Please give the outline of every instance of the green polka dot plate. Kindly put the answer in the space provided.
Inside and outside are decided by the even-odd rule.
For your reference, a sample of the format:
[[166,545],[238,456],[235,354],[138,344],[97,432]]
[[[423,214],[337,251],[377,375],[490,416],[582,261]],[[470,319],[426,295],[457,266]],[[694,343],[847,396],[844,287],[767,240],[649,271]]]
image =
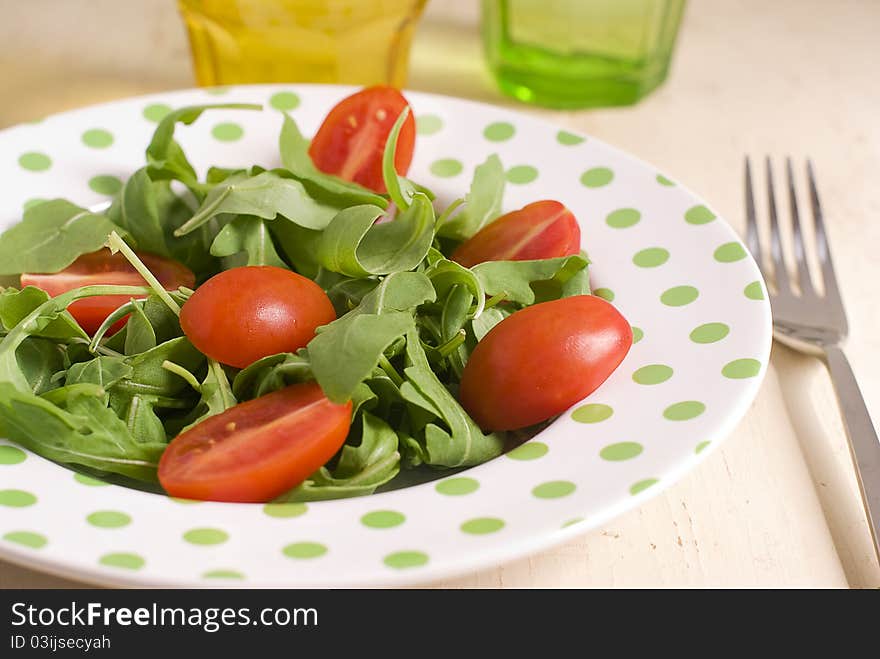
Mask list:
[[[69,470],[0,440],[0,557],[38,569],[109,585],[365,586],[428,582],[520,557],[589,530],[660,492],[707,456],[735,426],[755,396],[767,365],[771,338],[770,311],[760,273],[732,229],[709,206],[668,175],[600,141],[509,110],[447,97],[410,93],[419,133],[410,177],[429,186],[446,202],[465,194],[474,167],[492,153],[498,153],[507,171],[506,211],[540,199],[558,199],[572,209],[581,224],[584,243],[594,262],[591,271],[593,290],[616,305],[632,323],[637,340],[623,364],[599,390],[561,416],[528,443],[484,465],[427,482],[366,497],[317,503],[252,505],[189,502],[107,484]],[[178,128],[178,138],[202,174],[207,166],[279,165],[276,145],[283,112],[290,112],[308,134],[314,131],[331,105],[351,90],[332,86],[271,85],[171,92],[68,112],[0,132],[0,225],[18,222],[24,207],[59,196],[87,206],[105,201],[139,165],[156,122],[174,107],[218,101],[263,103],[265,112],[211,111],[194,124]]]

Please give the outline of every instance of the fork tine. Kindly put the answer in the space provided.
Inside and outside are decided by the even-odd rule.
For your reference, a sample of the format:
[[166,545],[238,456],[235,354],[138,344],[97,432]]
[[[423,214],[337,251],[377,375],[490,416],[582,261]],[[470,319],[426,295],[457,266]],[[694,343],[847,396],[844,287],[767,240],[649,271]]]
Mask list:
[[816,295],[813,287],[808,265],[806,260],[800,219],[794,181],[791,158],[789,156],[786,160],[786,172],[788,187],[790,212],[792,218],[793,240],[793,246],[796,263],[799,288],[803,296]]
[[812,162],[808,158],[807,163],[807,171],[812,211],[814,222],[818,256],[823,278],[823,284],[826,297],[840,299],[840,295],[826,233],[821,205],[819,199]]
[[768,204],[771,223],[771,254],[776,282],[777,294],[782,295],[790,292],[790,285],[788,273],[782,252],[781,233],[778,219],[771,163],[769,155],[766,159],[767,188],[768,194]]
[[759,267],[763,271],[764,267],[758,231],[750,162],[750,158],[746,157],[745,162],[745,200],[746,206],[747,228],[746,240],[747,245]]

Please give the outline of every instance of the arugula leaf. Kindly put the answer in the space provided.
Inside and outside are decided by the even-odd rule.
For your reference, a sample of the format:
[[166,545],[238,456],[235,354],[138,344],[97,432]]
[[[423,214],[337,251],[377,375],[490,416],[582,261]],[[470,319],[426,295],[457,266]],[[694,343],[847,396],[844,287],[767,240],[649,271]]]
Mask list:
[[261,110],[262,106],[255,104],[229,103],[231,104],[211,104],[179,108],[165,115],[156,128],[151,141],[146,150],[146,157],[150,178],[157,180],[177,179],[198,193],[200,188],[195,171],[180,146],[174,139],[176,123],[191,124],[207,109],[234,109]]
[[[431,409],[439,412],[439,420],[444,424],[445,429],[434,423],[429,423],[425,426],[422,439],[414,438],[422,446],[424,463],[437,466],[454,467],[476,465],[502,454],[504,446],[503,435],[496,433],[484,434],[443,384],[439,380],[429,364],[416,331],[412,329],[407,336],[406,350],[407,366],[404,370],[405,378],[419,394],[430,403]],[[400,393],[406,397],[403,386]],[[419,401],[424,410],[428,408]]]
[[279,140],[279,147],[281,160],[285,168],[296,178],[306,183],[315,196],[329,196],[335,198],[341,207],[359,204],[379,205],[383,209],[387,207],[387,199],[360,185],[320,171],[315,166],[308,153],[309,142],[301,133],[295,122],[289,115],[285,114]]
[[337,403],[342,403],[350,399],[357,385],[367,378],[377,366],[385,350],[396,340],[415,327],[411,313],[401,312],[391,312],[379,314],[348,314],[322,328],[318,334],[306,347],[314,376],[329,399]]
[[376,488],[388,482],[399,472],[400,456],[398,452],[398,436],[387,423],[368,412],[361,412],[361,442],[356,446],[347,444],[343,447],[336,467],[331,471],[325,465],[298,487],[276,499],[277,502],[298,502],[327,500],[372,494]]
[[292,178],[284,178],[267,171],[251,177],[232,176],[214,187],[208,194],[201,206],[191,218],[173,232],[175,236],[184,236],[207,223],[219,215],[230,214],[250,215],[273,221],[279,215],[305,228],[316,230],[324,229],[339,211],[340,207],[317,201],[307,193],[302,183]]
[[383,153],[382,166],[383,179],[390,198],[400,210],[405,210],[410,205],[415,189],[411,182],[400,177],[396,171],[395,160],[399,135],[402,127],[411,111],[407,105],[397,118],[387,138]]
[[496,325],[514,312],[496,306],[485,309],[481,315],[471,321],[471,327],[474,335],[477,341],[481,341],[488,332]]
[[118,382],[132,377],[133,372],[132,368],[122,357],[100,356],[88,361],[76,363],[70,366],[66,372],[65,382],[67,386],[78,384],[95,384],[107,391]]
[[313,380],[309,361],[305,356],[291,353],[280,353],[262,358],[239,372],[235,377],[232,384],[232,391],[239,400],[247,400],[271,393],[288,385]]
[[12,226],[0,235],[0,275],[12,275],[26,272],[35,273],[55,273],[67,267],[81,255],[101,249],[111,231],[122,231],[104,215],[90,212],[61,198],[41,203],[25,211],[22,222]]
[[181,419],[169,420],[166,425],[166,430],[176,435],[189,429],[209,417],[223,412],[237,404],[236,396],[234,395],[225,370],[217,361],[210,360],[207,374],[199,386],[200,400],[187,416]]
[[[0,323],[7,332],[12,330],[18,324],[29,314],[50,299],[50,295],[41,289],[32,286],[28,286],[20,290],[8,288],[0,292]],[[33,336],[62,340],[78,337],[87,339],[88,335],[84,332],[69,313],[63,312],[55,319],[37,331],[33,332]]]
[[525,305],[532,305],[536,299],[532,283],[554,281],[559,288],[557,298],[562,295],[562,286],[587,268],[589,261],[581,255],[526,261],[490,261],[476,265],[471,270],[480,281],[488,295],[503,295],[506,300]]
[[363,277],[372,274],[384,274],[414,269],[425,258],[433,239],[433,209],[428,198],[421,194],[415,194],[409,207],[390,222],[376,222],[382,214],[382,208],[366,205],[349,207],[340,211],[323,232],[318,243],[318,260],[324,268],[352,277]]
[[409,311],[422,304],[432,302],[437,298],[431,282],[425,274],[416,272],[396,272],[385,277],[367,294],[363,297],[355,311],[356,313],[379,314],[395,311]]
[[219,257],[228,257],[243,253],[240,265],[269,265],[283,268],[287,268],[286,264],[277,254],[269,231],[264,220],[253,216],[242,215],[237,217],[219,232],[211,245],[210,254]]
[[63,357],[62,352],[58,345],[51,341],[43,338],[29,337],[17,348],[16,357],[19,366],[28,382],[34,394],[42,394],[58,386],[58,382],[53,379],[54,374],[63,369]]
[[320,268],[316,255],[318,243],[321,237],[321,232],[304,228],[281,217],[277,220],[269,223],[269,229],[279,249],[300,275],[315,279],[318,275]]
[[186,389],[187,385],[181,378],[161,366],[166,361],[173,362],[192,372],[198,370],[205,362],[205,356],[193,347],[184,335],[162,343],[151,349],[127,358],[126,362],[132,367],[131,377],[117,383],[113,388],[113,393],[122,392],[131,395],[149,395],[173,398]]
[[145,481],[155,481],[156,468],[165,444],[156,442],[142,443],[134,440],[123,421],[97,397],[86,395],[69,396],[65,410],[29,392],[24,392],[7,382],[0,382],[0,434],[44,457],[58,462],[81,465],[102,471],[114,473]]
[[157,397],[146,395],[133,395],[130,399],[122,417],[129,434],[137,444],[151,444],[160,445],[167,442],[167,436],[161,420],[155,411],[155,407],[160,401]]
[[445,299],[453,288],[457,286],[466,289],[473,297],[476,305],[469,317],[477,317],[482,313],[485,303],[485,297],[488,292],[475,272],[453,261],[441,257],[425,270],[425,274],[430,280],[436,292],[437,299]]
[[145,352],[156,347],[157,343],[155,332],[150,322],[143,309],[143,305],[139,304],[133,304],[131,314],[125,326],[126,330],[124,349],[124,355],[133,355]]
[[460,241],[468,239],[500,215],[505,183],[503,166],[497,155],[493,154],[483,163],[475,168],[470,190],[465,198],[465,208],[455,216],[438,225],[438,235]]

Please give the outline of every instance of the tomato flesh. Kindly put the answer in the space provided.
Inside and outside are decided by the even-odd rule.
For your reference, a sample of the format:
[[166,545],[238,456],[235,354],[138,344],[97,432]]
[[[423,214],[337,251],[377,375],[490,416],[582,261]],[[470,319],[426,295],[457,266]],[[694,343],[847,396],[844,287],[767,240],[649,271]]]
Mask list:
[[[25,273],[21,275],[21,286],[36,286],[53,297],[73,289],[89,285],[119,285],[144,286],[148,284],[121,253],[112,254],[108,248],[79,256],[70,266],[59,272],[50,274]],[[69,306],[68,310],[87,333],[93,334],[111,313],[130,300],[129,296],[100,296],[78,300]],[[148,253],[136,252],[139,258],[167,290],[176,290],[179,286],[194,287],[196,276],[187,268],[178,262]],[[124,319],[113,325],[111,332],[119,329],[125,323]]]
[[208,356],[222,363],[242,368],[265,356],[285,352],[294,352],[303,347],[314,337],[316,328],[335,320],[336,316],[333,306],[326,294],[314,281],[285,269],[272,266],[244,266],[222,272],[202,284],[182,307],[180,318],[181,326],[185,334],[196,348]]
[[598,297],[584,295],[542,303],[518,311],[496,325],[477,345],[466,364],[461,380],[460,401],[472,418],[486,431],[514,430],[536,424],[559,414],[597,389],[619,365],[632,345],[632,332],[629,324],[613,305]]
[[169,495],[189,499],[234,502],[267,502],[297,486],[327,462],[342,446],[348,433],[351,419],[351,402],[339,406],[326,398],[318,384],[313,382],[294,385],[238,405],[203,421],[172,440],[161,457],[158,470],[159,481]]
[[[360,91],[342,100],[330,111],[311,142],[309,153],[317,169],[360,184],[379,193],[387,192],[382,173],[382,156],[390,132],[400,113],[408,106],[408,102],[398,90],[385,86],[373,86]],[[410,112],[399,133],[395,155],[395,168],[399,175],[405,175],[409,169],[413,155],[415,140],[415,120]]]
[[529,204],[519,210],[505,214],[488,225],[457,247],[450,258],[467,268],[483,262],[505,260],[535,260],[574,255],[580,252],[580,230],[575,216],[560,201],[544,200]]

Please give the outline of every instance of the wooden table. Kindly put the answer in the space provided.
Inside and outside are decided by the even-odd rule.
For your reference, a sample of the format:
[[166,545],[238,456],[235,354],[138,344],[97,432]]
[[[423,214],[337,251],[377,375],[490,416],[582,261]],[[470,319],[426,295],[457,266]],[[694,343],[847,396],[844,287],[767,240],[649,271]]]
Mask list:
[[[878,83],[880,2],[850,0],[831,3],[818,0],[705,0],[689,3],[669,82],[637,107],[565,113],[519,108],[547,116],[561,125],[587,132],[640,155],[711,201],[740,230],[744,225],[741,176],[743,155],[812,158],[816,164],[833,250],[853,329],[847,349],[866,398],[880,419],[880,305],[878,301],[880,226],[880,87]],[[437,584],[446,587],[880,587],[880,569],[874,556],[835,399],[823,365],[775,344],[768,376],[752,409],[723,447],[680,482],[639,509],[560,547],[499,567]],[[24,10],[6,16],[0,28],[0,127],[71,107],[136,94],[192,85],[185,37],[171,0],[119,3],[114,0],[31,1]],[[482,66],[475,2],[446,0],[431,4],[413,46],[411,88],[508,104],[494,89]],[[78,584],[0,562],[0,588],[74,586]]]

